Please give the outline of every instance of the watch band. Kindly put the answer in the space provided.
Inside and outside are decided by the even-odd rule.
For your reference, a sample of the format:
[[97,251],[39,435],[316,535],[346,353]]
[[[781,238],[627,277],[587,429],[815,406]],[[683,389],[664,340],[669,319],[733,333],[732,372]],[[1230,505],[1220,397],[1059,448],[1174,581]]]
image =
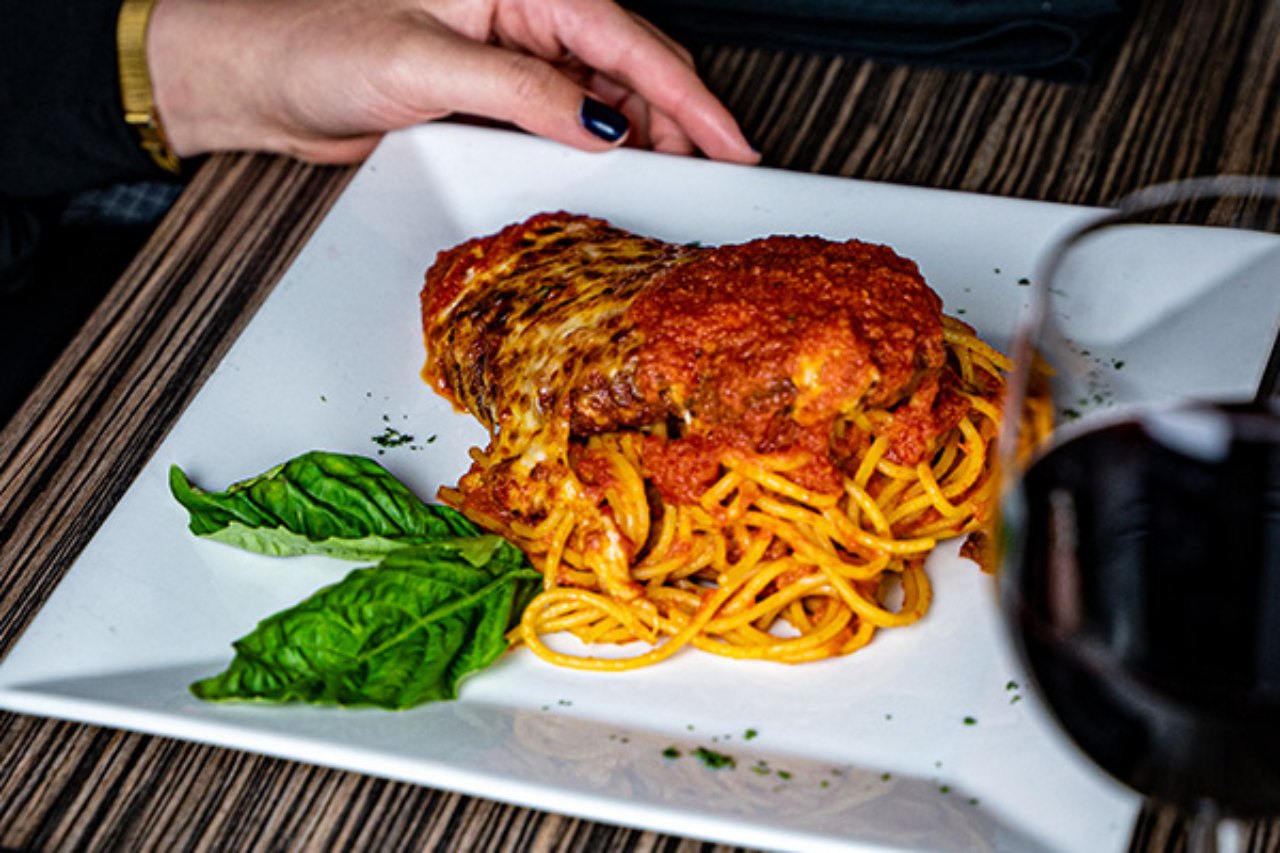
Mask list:
[[123,0],[117,24],[117,45],[120,88],[125,120],[138,134],[140,145],[160,168],[175,174],[180,171],[180,162],[168,144],[155,104],[147,61],[146,46],[147,29],[155,0]]

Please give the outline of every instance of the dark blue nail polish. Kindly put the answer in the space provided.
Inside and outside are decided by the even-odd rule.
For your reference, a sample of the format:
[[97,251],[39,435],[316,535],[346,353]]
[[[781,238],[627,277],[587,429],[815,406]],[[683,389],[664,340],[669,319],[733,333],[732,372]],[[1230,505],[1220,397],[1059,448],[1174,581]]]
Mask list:
[[629,129],[629,121],[622,113],[591,97],[583,98],[580,114],[580,119],[584,127],[595,136],[609,143],[615,143],[624,137]]

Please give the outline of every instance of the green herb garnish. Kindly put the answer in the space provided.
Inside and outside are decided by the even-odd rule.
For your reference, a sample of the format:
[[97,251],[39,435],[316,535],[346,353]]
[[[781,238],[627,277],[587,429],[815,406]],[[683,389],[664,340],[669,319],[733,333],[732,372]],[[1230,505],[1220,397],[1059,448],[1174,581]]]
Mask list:
[[223,492],[208,492],[195,487],[179,467],[170,467],[169,484],[174,497],[189,511],[191,531],[197,535],[259,553],[275,556],[318,554],[353,560],[377,559],[401,547],[424,544],[446,538],[477,536],[483,531],[459,513],[447,507],[425,504],[376,462],[363,457],[316,451],[307,453],[251,479],[234,484]]
[[387,426],[382,433],[371,437],[371,440],[380,447],[384,449],[389,449],[399,447],[410,443],[414,441],[414,436],[409,434],[404,433],[392,427]]
[[698,747],[692,753],[706,768],[717,770],[727,768],[732,769],[736,767],[736,761],[733,757],[726,754],[714,751],[704,747]]
[[295,606],[262,620],[254,631],[234,643],[235,657],[224,673],[192,684],[192,693],[205,700],[249,700],[405,709],[425,702],[456,698],[461,680],[495,661],[508,647],[506,635],[538,589],[541,576],[519,549],[497,536],[488,535],[453,509],[425,504],[377,463],[362,457],[313,451],[218,493],[195,488],[181,469],[172,466],[168,480],[174,496],[189,512],[191,530],[197,535],[271,556],[317,554],[353,560],[381,560],[377,565],[359,569]]
[[358,570],[293,607],[265,619],[253,632],[233,644],[237,654],[225,673],[192,684],[192,693],[206,700],[246,699],[402,709],[426,702],[456,698],[459,682],[467,675],[488,666],[509,647],[505,635],[537,589],[541,574],[527,564],[523,553],[497,536],[482,536],[398,550],[377,566]]

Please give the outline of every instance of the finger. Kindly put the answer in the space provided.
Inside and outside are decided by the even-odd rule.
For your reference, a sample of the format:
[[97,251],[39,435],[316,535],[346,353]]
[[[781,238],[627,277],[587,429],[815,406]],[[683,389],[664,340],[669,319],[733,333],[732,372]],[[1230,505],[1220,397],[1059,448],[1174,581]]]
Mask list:
[[638,95],[606,77],[596,74],[590,82],[590,89],[602,99],[624,112],[632,122],[632,131],[628,140],[630,144],[666,153],[689,155],[695,153],[696,147],[680,125],[670,117],[654,109]]
[[691,69],[695,68],[694,58],[687,48],[646,19],[633,13],[629,13],[635,23],[645,29],[665,46],[687,66]]
[[289,154],[305,161],[320,164],[345,164],[361,162],[371,154],[381,138],[381,133],[341,138],[305,138],[294,140],[287,149]]
[[[629,146],[640,148],[653,148],[650,133],[650,106],[634,92],[599,74],[592,74],[585,83],[588,90],[600,100],[621,112],[629,119],[631,128],[626,141]],[[692,143],[686,153],[692,153]]]
[[433,49],[446,54],[446,61],[436,66],[450,69],[448,74],[423,81],[423,91],[453,111],[489,117],[509,122],[533,133],[587,150],[604,150],[622,144],[629,134],[630,122],[624,114],[587,93],[584,88],[548,63],[536,57],[460,38],[446,38]]
[[[647,103],[634,94],[629,94],[620,102],[615,107],[625,114],[631,122],[632,128],[627,141],[628,145],[639,148],[650,149],[654,148],[651,132],[651,112]],[[692,144],[685,153],[693,153]]]
[[686,155],[693,154],[695,150],[694,143],[678,122],[665,114],[651,109],[648,131],[650,147],[656,151],[667,153]]
[[705,154],[714,158],[747,163],[759,162],[759,154],[749,145],[731,114],[705,86],[692,68],[646,25],[642,25],[630,14],[606,0],[564,0],[558,25],[562,42],[572,53],[588,65],[635,91],[655,110],[670,117]]
[[[687,156],[696,153],[696,146],[678,122],[663,113],[651,109],[645,104],[647,142],[646,146],[656,151]],[[648,31],[674,54],[688,67],[696,71],[695,61],[690,51],[646,19],[631,12],[633,20]],[[633,100],[640,100],[637,95]]]

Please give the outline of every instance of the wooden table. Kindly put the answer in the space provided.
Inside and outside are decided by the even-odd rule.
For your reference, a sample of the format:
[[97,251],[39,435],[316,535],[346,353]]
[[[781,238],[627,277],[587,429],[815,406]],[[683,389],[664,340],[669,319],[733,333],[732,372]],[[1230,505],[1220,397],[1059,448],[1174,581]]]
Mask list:
[[[1023,78],[871,64],[847,59],[725,48],[700,49],[700,67],[772,167],[1093,206],[1148,183],[1210,173],[1280,174],[1280,1],[1259,0],[1177,3],[1147,0],[1110,66],[1095,83],[1064,85]],[[148,245],[0,437],[0,655],[10,648],[341,191],[353,170],[315,167],[272,157],[225,155],[209,159]],[[497,850],[704,850],[699,842],[586,822],[389,781],[159,738],[0,713],[0,846],[45,849],[349,847]],[[1145,814],[1134,849],[1179,849],[1181,828],[1169,814]],[[1254,826],[1251,850],[1280,849],[1280,822]]]

